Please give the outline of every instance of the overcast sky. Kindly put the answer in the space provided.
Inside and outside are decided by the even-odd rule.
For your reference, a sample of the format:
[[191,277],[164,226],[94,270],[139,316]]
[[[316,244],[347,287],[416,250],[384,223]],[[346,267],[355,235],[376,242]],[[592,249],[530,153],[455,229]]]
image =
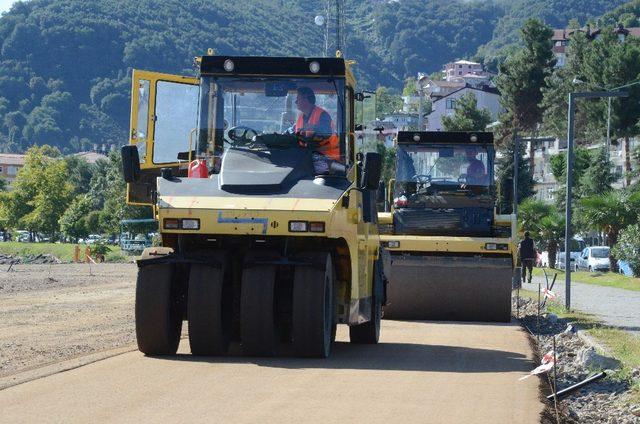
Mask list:
[[8,11],[13,3],[16,1],[14,0],[0,0],[0,13],[3,12]]

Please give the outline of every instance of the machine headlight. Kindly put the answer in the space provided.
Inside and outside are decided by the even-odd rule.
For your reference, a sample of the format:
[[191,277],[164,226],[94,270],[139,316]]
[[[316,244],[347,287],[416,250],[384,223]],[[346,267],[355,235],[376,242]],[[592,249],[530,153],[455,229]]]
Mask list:
[[396,240],[394,241],[390,241],[386,242],[386,247],[391,248],[399,248],[400,246],[400,242]]
[[182,219],[181,221],[181,225],[182,229],[191,230],[198,230],[200,227],[200,220],[198,219]]
[[308,230],[308,223],[305,221],[289,221],[289,231],[292,232],[307,232]]
[[234,70],[235,66],[234,62],[232,60],[228,59],[224,61],[223,66],[226,72],[231,72]]
[[486,251],[487,250],[497,250],[508,251],[509,249],[509,245],[505,243],[486,243],[484,247]]
[[309,64],[309,68],[312,73],[317,74],[320,70],[320,66],[319,62],[315,61],[313,61]]

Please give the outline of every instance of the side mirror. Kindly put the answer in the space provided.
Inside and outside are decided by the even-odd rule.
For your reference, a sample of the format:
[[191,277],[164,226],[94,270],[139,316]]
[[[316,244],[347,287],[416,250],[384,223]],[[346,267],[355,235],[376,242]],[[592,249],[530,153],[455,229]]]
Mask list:
[[366,98],[365,97],[364,93],[360,92],[354,94],[354,100],[357,101],[361,102],[362,101]]
[[382,156],[378,153],[372,152],[368,152],[365,154],[364,161],[363,172],[361,182],[362,186],[359,188],[373,190],[378,188],[380,180],[382,168]]
[[138,150],[136,145],[126,145],[121,148],[121,154],[123,171],[124,179],[127,183],[131,183],[135,182],[139,179],[140,175],[140,166]]
[[364,128],[362,124],[356,124],[354,130],[357,131],[363,131],[363,127]]

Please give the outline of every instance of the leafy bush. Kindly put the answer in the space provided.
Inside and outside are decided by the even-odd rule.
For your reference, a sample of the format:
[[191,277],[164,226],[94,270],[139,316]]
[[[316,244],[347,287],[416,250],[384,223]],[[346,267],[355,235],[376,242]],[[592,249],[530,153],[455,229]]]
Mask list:
[[617,244],[613,248],[613,253],[617,258],[628,262],[633,272],[634,276],[640,276],[640,224],[634,224],[636,225],[631,225],[623,229],[620,233]]
[[101,241],[94,243],[90,248],[92,256],[93,255],[104,255],[111,251],[111,248]]

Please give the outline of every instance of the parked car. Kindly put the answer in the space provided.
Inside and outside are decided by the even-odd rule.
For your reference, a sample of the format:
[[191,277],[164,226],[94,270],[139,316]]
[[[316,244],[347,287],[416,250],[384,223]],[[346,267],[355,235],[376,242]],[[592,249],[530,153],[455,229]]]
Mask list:
[[[570,262],[570,269],[575,269],[575,264],[577,259],[586,246],[584,240],[578,237],[574,237],[571,243]],[[565,255],[564,251],[557,252],[556,265],[558,269],[565,269]],[[560,249],[564,249],[564,242],[561,242]]]
[[101,241],[101,236],[96,234],[90,234],[84,241],[84,243],[89,244],[93,244],[97,242]]
[[619,273],[624,275],[627,276],[634,276],[633,271],[631,268],[630,264],[626,261],[620,260],[618,260],[618,269]]
[[14,233],[14,240],[20,242],[30,242],[29,238],[30,236],[29,231],[23,230],[16,230]]
[[608,246],[592,246],[584,249],[576,260],[575,265],[575,270],[586,270],[590,272],[605,272],[611,269],[609,257],[610,249]]

